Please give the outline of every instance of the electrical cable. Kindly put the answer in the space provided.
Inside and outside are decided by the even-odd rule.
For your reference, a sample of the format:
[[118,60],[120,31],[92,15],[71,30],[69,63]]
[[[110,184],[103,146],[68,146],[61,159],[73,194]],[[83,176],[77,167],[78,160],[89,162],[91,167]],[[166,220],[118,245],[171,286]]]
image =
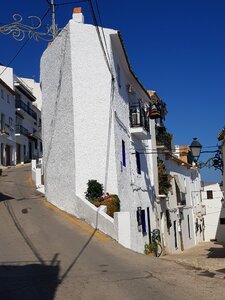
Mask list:
[[96,0],[95,1],[96,6],[99,19],[99,21],[103,37],[105,45],[106,51],[108,58],[108,59],[111,65],[110,58],[110,57],[107,45],[106,38],[104,33],[103,24],[102,26],[102,21],[99,8],[98,1]]
[[[57,6],[61,6],[75,4],[84,3],[90,1],[88,0],[79,0],[77,1],[67,2],[56,4],[53,5]],[[47,0],[46,0],[47,2],[49,1]]]
[[96,30],[100,44],[100,45],[102,49],[107,66],[112,77],[112,80],[114,80],[114,78],[113,73],[111,68],[110,63],[108,60],[108,59],[105,48],[104,49],[104,45],[102,39],[101,34],[99,30],[97,19],[95,13],[93,5],[91,0],[88,1],[91,13]]

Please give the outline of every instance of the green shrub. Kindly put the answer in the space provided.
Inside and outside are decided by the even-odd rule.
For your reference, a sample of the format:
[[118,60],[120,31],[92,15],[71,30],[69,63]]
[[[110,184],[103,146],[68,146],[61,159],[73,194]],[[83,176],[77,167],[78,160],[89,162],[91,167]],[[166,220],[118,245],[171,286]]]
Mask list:
[[88,180],[87,186],[88,184],[87,192],[85,194],[86,199],[88,199],[90,201],[94,200],[94,199],[102,197],[103,193],[103,185],[101,184],[96,180]]
[[154,253],[155,247],[156,246],[152,243],[147,244],[149,243],[145,243],[144,248],[144,254],[148,255],[150,253]]

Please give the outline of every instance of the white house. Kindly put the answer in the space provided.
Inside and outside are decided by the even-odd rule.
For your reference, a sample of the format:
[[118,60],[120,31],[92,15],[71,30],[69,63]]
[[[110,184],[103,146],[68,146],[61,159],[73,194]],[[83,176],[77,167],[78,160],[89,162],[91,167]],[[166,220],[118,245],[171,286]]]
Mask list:
[[[31,87],[23,80],[15,75],[12,68],[5,69],[5,66],[0,66],[0,71],[4,71],[1,76],[1,82],[4,82],[8,92],[2,88],[2,95],[1,112],[2,110],[1,119],[1,126],[7,127],[10,134],[9,136],[4,135],[8,142],[6,143],[2,142],[1,151],[2,160],[4,165],[11,165],[28,162],[33,158],[37,158],[42,156],[41,126],[41,112],[38,106],[41,101],[36,99],[35,94],[40,98],[40,88],[38,89],[38,84],[33,82],[31,79],[26,79],[28,83],[35,85],[35,90]],[[11,97],[9,92],[9,91],[11,91]]]
[[[80,10],[76,8],[73,18],[46,50],[41,59],[41,81],[43,102],[42,106],[43,140],[44,151],[43,158],[45,177],[45,189],[47,199],[62,209],[79,217],[114,237],[125,246],[139,252],[143,253],[145,243],[149,242],[152,229],[156,228],[158,218],[155,203],[155,190],[154,175],[157,171],[157,156],[146,153],[155,150],[155,121],[150,119],[148,114],[151,103],[151,98],[133,72],[130,66],[121,36],[118,31],[110,29],[104,29],[106,45],[103,50],[94,25],[84,24],[84,19]],[[87,188],[87,183],[89,179],[94,179],[103,184],[105,192],[118,195],[120,199],[120,213],[115,216],[114,221],[98,215],[96,223],[92,216],[95,212],[93,205],[87,202],[85,195]]]
[[6,166],[9,165],[15,165],[16,161],[16,149],[15,126],[15,93],[13,89],[4,81],[0,78],[0,165]]
[[205,222],[205,239],[206,241],[215,240],[219,242],[223,241],[224,243],[225,239],[225,209],[224,204],[222,200],[224,199],[223,188],[219,183],[204,183],[203,181],[202,199],[203,203],[205,206],[206,214],[204,218]]
[[160,138],[160,133],[158,133],[156,138],[157,140],[160,162],[164,164],[166,172],[169,176],[171,186],[167,195],[159,195],[160,215],[160,220],[163,242],[166,253],[174,253],[186,250],[204,240],[204,213],[201,198],[201,179],[198,169],[192,166],[188,161],[188,147],[180,147],[176,146],[172,150],[168,144],[166,148],[168,153],[161,153],[162,146],[158,145],[164,140],[164,144],[166,140],[164,135],[164,139]]

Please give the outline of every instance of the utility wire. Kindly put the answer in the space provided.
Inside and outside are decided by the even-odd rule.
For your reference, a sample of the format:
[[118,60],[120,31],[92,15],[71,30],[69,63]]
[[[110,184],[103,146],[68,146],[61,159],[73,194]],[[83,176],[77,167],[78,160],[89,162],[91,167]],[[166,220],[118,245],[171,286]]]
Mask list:
[[95,2],[97,10],[99,21],[103,37],[105,45],[106,51],[108,58],[108,59],[110,63],[110,58],[108,49],[105,36],[104,32],[103,25],[100,13],[98,2],[99,1],[95,0]]
[[106,63],[113,80],[114,80],[114,78],[113,73],[111,68],[110,63],[108,60],[108,59],[105,48],[104,49],[104,45],[102,39],[101,34],[99,30],[97,19],[95,13],[93,5],[91,0],[88,1],[91,13],[96,30],[100,44],[101,47],[103,52]]
[[[2,71],[0,74],[0,76],[5,72],[7,68],[11,66],[12,63],[17,57],[20,53],[25,47],[27,45],[31,38],[27,38],[27,39],[24,43],[16,53],[14,56],[7,65]],[[41,19],[41,21],[43,21],[45,17],[46,17],[50,10],[50,7],[45,13]]]
[[[61,6],[75,4],[84,3],[90,1],[88,0],[79,0],[77,1],[67,2],[56,4],[53,5],[57,6]],[[50,2],[48,0],[45,1]]]

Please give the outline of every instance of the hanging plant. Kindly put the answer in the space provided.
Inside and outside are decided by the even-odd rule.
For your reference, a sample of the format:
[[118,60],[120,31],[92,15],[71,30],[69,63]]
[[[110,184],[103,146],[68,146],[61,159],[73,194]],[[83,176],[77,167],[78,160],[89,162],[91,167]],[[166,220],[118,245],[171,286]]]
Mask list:
[[173,137],[173,135],[167,131],[166,127],[157,127],[157,126],[155,127],[156,133],[156,141],[157,145],[164,145],[167,149],[171,150],[171,144]]
[[157,162],[158,164],[158,172],[159,190],[159,194],[163,194],[168,195],[169,192],[172,186],[170,180],[171,182],[171,176],[168,174],[167,174],[164,162],[158,158]]

